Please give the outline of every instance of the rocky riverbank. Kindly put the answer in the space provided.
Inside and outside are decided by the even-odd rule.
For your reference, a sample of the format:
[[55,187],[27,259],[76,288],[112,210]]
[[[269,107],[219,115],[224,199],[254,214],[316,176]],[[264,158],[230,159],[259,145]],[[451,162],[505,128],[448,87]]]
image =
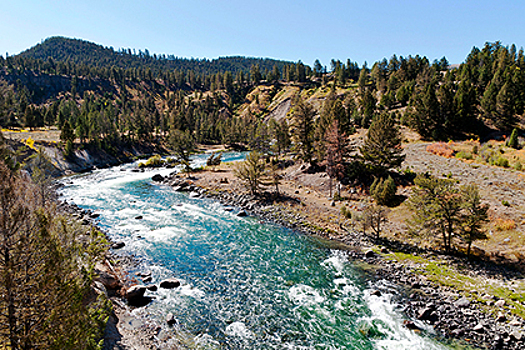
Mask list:
[[[137,284],[136,278],[140,278],[143,282],[148,281],[148,273],[144,272],[133,275],[129,272],[136,270],[140,263],[134,256],[122,255],[118,254],[118,250],[124,246],[123,242],[110,242],[110,249],[103,260],[95,265],[95,277],[92,289],[97,294],[103,294],[112,302],[113,310],[107,323],[104,338],[103,350],[143,350],[166,349],[178,349],[170,338],[165,329],[173,325],[175,320],[167,319],[165,324],[158,324],[145,317],[141,317],[133,313],[134,309],[146,304],[150,301],[144,294],[146,290],[155,290],[159,288],[177,288],[181,283],[175,279],[170,279],[160,282],[158,286],[154,284],[145,285]],[[100,231],[97,222],[99,214],[65,202],[60,202],[60,207],[62,211],[68,214],[85,226],[90,226]]]
[[[406,327],[418,331],[425,326],[431,326],[444,338],[458,340],[479,348],[496,349],[525,349],[525,324],[522,318],[512,314],[511,305],[507,305],[504,300],[489,294],[481,294],[478,299],[468,298],[454,288],[441,285],[427,278],[417,270],[421,267],[409,259],[403,261],[395,257],[397,252],[447,265],[454,266],[463,261],[459,258],[448,256],[436,256],[436,252],[391,242],[379,242],[368,236],[353,230],[347,230],[341,221],[340,230],[319,226],[319,222],[309,222],[307,214],[301,212],[301,199],[293,196],[276,197],[269,195],[261,197],[255,197],[238,190],[231,181],[223,177],[216,182],[212,181],[205,174],[199,173],[193,177],[185,178],[175,174],[165,177],[156,174],[152,179],[159,184],[170,186],[177,191],[187,191],[191,197],[205,196],[216,199],[240,216],[250,215],[312,235],[318,236],[343,244],[348,251],[348,258],[366,263],[370,267],[372,280],[376,280],[372,294],[379,295],[388,291],[389,287],[379,282],[385,280],[396,285],[398,301],[407,317]],[[499,278],[505,284],[505,278],[514,273],[500,266],[479,262],[470,265],[473,274],[488,278]],[[333,211],[330,204],[324,214],[329,216]]]

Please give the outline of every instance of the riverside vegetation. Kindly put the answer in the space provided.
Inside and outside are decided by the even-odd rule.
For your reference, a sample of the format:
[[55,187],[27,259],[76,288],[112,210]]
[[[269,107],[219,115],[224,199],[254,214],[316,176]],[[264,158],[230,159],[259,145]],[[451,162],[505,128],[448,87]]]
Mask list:
[[[404,231],[423,238],[435,249],[443,248],[447,255],[462,255],[489,260],[490,256],[475,245],[477,241],[487,239],[495,217],[481,195],[484,189],[471,185],[458,185],[445,174],[416,174],[408,168],[401,170],[408,146],[402,142],[412,129],[424,141],[475,139],[484,141],[469,149],[471,157],[496,166],[511,167],[521,172],[523,115],[525,108],[525,54],[513,45],[509,47],[498,42],[488,43],[481,49],[473,48],[464,63],[452,69],[445,58],[431,62],[424,56],[393,57],[374,63],[371,68],[351,61],[331,60],[329,71],[317,60],[312,68],[301,63],[235,57],[211,61],[183,60],[128,50],[117,51],[83,41],[64,38],[50,38],[17,56],[0,57],[0,123],[5,133],[18,138],[31,148],[34,140],[24,139],[28,128],[45,133],[60,129],[60,139],[50,143],[61,150],[68,162],[74,162],[84,150],[91,149],[117,156],[123,144],[130,149],[142,143],[168,145],[189,171],[189,156],[196,144],[217,145],[253,150],[246,162],[237,166],[236,173],[252,195],[260,195],[268,187],[279,193],[289,159],[304,161],[303,174],[327,174],[329,197],[346,202],[337,221],[346,220],[365,231],[372,229],[377,239],[396,240],[384,232],[392,218],[411,206],[414,210],[401,221],[412,223]],[[470,141],[458,142],[457,150],[447,145],[451,155],[468,161],[469,155],[461,147]],[[344,201],[349,196],[369,194],[373,195],[359,206]],[[522,222],[514,221],[507,231],[522,232]],[[28,200],[35,213],[41,213],[42,202]],[[92,276],[86,272],[77,284],[86,287]],[[59,343],[66,338],[43,331],[45,335]],[[81,311],[86,323],[95,322],[86,309]],[[22,341],[5,335],[14,349]],[[38,219],[31,228],[42,226],[42,214],[33,214]],[[79,265],[87,271],[93,256]],[[151,160],[151,165],[163,165],[159,156]],[[45,219],[46,226],[55,227],[55,219]],[[94,325],[86,336],[96,340]],[[517,303],[513,313],[519,315],[523,306]],[[21,178],[14,167],[10,179]],[[516,253],[518,266],[524,257]],[[496,148],[491,145],[495,142],[506,143]],[[44,279],[48,270],[39,270]],[[10,154],[7,164],[17,157]],[[434,269],[432,277],[441,274]]]
[[96,294],[92,288],[94,274],[93,269],[95,262],[103,257],[106,245],[104,236],[96,230],[86,228],[58,208],[46,173],[50,165],[41,153],[33,156],[24,167],[16,161],[15,156],[6,146],[1,139],[0,144],[0,242],[1,249],[0,268],[0,343],[3,349],[33,349],[37,348],[56,349],[96,349],[102,347],[102,335],[111,307],[104,294]]

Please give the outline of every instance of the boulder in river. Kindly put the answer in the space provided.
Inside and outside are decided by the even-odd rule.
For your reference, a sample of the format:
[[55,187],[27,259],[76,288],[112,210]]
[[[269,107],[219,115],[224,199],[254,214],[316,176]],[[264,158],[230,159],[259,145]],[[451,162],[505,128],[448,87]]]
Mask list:
[[375,296],[379,297],[381,296],[381,292],[378,290],[372,290],[370,293],[371,296]]
[[141,215],[139,215],[134,218],[137,220],[142,220],[143,218],[143,216]]
[[100,213],[99,213],[93,212],[95,213],[90,213],[89,216],[91,219],[95,219],[100,217]]
[[146,286],[142,285],[136,285],[129,287],[125,292],[124,297],[129,301],[136,301],[144,297],[144,295],[147,289]]
[[237,212],[237,216],[240,217],[245,217],[247,216],[247,212],[245,210],[241,210],[238,214]]
[[111,249],[114,249],[115,250],[123,248],[125,245],[126,244],[122,241],[118,241],[120,242],[116,242],[111,245]]
[[403,324],[407,329],[419,331],[421,330],[415,323],[409,320],[405,320],[404,322],[403,320]]
[[152,178],[152,181],[159,182],[160,182],[164,181],[164,177],[163,176],[159,174],[155,174]]
[[150,284],[146,286],[147,290],[152,291],[154,292],[158,290],[158,289],[157,285],[153,284]]
[[180,282],[178,279],[174,278],[170,278],[160,282],[160,288],[169,289],[171,289],[176,288],[180,286]]
[[169,326],[173,326],[177,322],[173,314],[172,313],[168,313],[166,317],[166,321]]

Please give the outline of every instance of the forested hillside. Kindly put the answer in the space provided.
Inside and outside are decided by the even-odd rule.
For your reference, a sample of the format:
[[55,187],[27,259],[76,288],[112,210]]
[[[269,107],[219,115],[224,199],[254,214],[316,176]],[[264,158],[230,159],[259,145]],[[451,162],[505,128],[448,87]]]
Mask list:
[[367,127],[382,112],[393,113],[397,122],[415,130],[425,139],[446,140],[451,138],[484,137],[494,131],[508,133],[520,125],[525,106],[525,61],[523,51],[497,43],[487,43],[482,49],[474,48],[459,68],[451,69],[446,58],[431,63],[426,57],[415,56],[386,58],[369,66],[350,61],[331,60],[329,71],[317,60],[312,69],[301,62],[293,63],[273,60],[236,57],[207,60],[184,59],[122,49],[118,51],[81,40],[54,37],[16,56],[0,57],[0,125],[26,127],[56,126],[62,130],[64,144],[69,143],[69,151],[77,143],[91,143],[109,149],[114,143],[145,141],[170,141],[170,135],[182,135],[200,143],[242,143],[265,151],[273,140],[281,140],[279,148],[288,147],[295,111],[294,107],[301,99],[313,106],[315,137],[311,144],[318,144],[316,159],[323,161],[325,132],[335,118],[341,131],[348,135],[356,128]]

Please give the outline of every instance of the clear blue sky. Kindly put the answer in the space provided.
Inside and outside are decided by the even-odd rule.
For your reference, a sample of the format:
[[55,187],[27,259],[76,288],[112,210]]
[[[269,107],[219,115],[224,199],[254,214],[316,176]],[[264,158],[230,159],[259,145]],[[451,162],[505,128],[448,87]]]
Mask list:
[[338,1],[298,0],[294,1],[258,0],[209,1],[203,0],[83,0],[3,0],[0,9],[0,53],[17,54],[48,37],[57,35],[83,39],[116,48],[148,49],[152,53],[173,54],[180,57],[212,58],[235,55],[276,58],[303,62],[310,65],[318,58],[327,67],[332,58],[371,63],[394,54],[405,56],[420,54],[432,60],[446,56],[451,63],[462,63],[473,46],[482,47],[485,42],[499,40],[505,45],[516,44],[518,48],[525,46],[525,1],[521,0],[382,0]]

